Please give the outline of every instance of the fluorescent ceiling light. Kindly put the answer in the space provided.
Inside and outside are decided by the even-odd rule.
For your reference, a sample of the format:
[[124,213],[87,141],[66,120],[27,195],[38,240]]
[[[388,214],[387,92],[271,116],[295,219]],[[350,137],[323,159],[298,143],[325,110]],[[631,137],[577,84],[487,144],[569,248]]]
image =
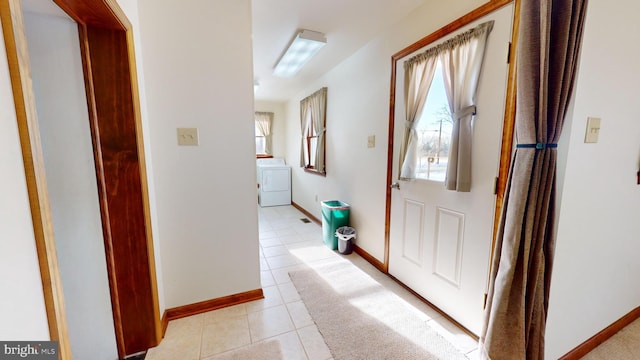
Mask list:
[[307,30],[301,30],[296,36],[291,43],[286,51],[275,66],[274,75],[282,77],[291,77],[297,74],[304,64],[320,50],[326,43],[326,39],[323,33]]

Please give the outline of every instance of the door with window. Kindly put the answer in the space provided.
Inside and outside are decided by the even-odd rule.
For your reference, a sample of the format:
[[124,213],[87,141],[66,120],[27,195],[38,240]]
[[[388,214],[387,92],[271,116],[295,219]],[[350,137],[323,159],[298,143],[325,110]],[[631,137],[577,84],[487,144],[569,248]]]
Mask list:
[[[498,172],[508,70],[507,56],[512,27],[513,7],[509,5],[432,44],[398,61],[397,69],[392,176],[394,180],[391,200],[389,255],[389,273],[401,281],[477,335],[482,325],[484,296],[488,273],[492,240],[495,201],[494,188]],[[446,58],[434,62],[433,78],[422,110],[416,115],[412,141],[406,141],[408,134],[404,99],[405,77],[403,63],[431,47],[435,47],[489,20],[495,21],[487,38],[474,104],[475,114],[467,109],[451,112],[451,87],[447,90]],[[471,183],[470,189],[446,190],[445,177],[449,179],[454,175],[447,168],[453,166],[460,168],[462,160],[451,160],[457,155],[455,128],[452,117],[465,115],[471,118],[472,148],[468,178]],[[409,164],[404,164],[407,143],[411,143]],[[413,169],[405,174],[406,167]]]

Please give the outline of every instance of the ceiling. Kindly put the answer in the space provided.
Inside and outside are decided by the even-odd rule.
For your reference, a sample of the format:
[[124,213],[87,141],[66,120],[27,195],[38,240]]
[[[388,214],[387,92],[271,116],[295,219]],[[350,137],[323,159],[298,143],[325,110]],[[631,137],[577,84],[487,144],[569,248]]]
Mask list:
[[[353,54],[372,39],[419,7],[431,0],[252,0],[253,59],[254,65],[254,81],[260,84],[254,94],[257,100],[286,101],[300,92],[310,83]],[[302,29],[306,29],[325,33],[328,43],[309,61],[297,75],[291,78],[280,78],[273,76],[273,69],[277,61],[295,34]],[[58,16],[67,16],[51,0],[23,0],[24,10]]]
[[[252,0],[254,80],[259,84],[255,93],[255,100],[286,101],[304,89],[305,85],[319,77],[347,58],[390,26],[396,23],[429,0]],[[305,29],[321,32],[326,35],[327,43],[315,57],[311,59],[294,78],[279,78],[272,75],[274,66],[297,31]]]

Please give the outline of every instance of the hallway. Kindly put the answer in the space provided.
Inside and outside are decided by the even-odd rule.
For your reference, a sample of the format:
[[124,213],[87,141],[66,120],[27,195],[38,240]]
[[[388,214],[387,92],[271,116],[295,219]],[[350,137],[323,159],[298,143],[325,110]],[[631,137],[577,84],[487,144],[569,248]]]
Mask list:
[[274,339],[279,344],[278,355],[281,359],[320,360],[332,359],[331,354],[288,275],[289,271],[335,262],[350,261],[383,285],[431,318],[429,324],[471,359],[474,355],[477,343],[470,337],[356,254],[342,255],[329,249],[323,244],[321,227],[313,222],[307,223],[300,220],[307,217],[291,206],[277,207],[259,208],[261,278],[265,299],[209,312],[177,320],[171,321],[164,339],[158,347],[149,350],[145,359],[151,360],[190,359],[196,360],[233,359],[273,359],[273,353],[265,352],[257,344],[273,343]]

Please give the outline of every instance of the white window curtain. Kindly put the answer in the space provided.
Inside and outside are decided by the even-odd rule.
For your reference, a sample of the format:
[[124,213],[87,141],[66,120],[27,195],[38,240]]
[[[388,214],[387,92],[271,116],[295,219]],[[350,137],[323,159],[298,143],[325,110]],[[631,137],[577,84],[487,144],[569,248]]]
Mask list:
[[444,43],[445,47],[441,54],[444,82],[450,109],[453,116],[453,125],[449,157],[445,183],[446,189],[464,192],[470,191],[471,185],[471,162],[472,154],[473,118],[476,112],[475,101],[477,86],[480,75],[488,35],[492,28],[494,22],[490,20]]
[[265,140],[265,153],[271,155],[272,155],[272,129],[274,113],[270,112],[255,112],[255,120],[257,132],[256,131],[256,136],[264,136]]
[[406,129],[401,154],[400,179],[416,179],[418,148],[417,119],[422,113],[438,61],[442,63],[444,82],[453,122],[452,136],[445,185],[448,190],[470,191],[471,179],[471,148],[473,120],[475,113],[475,97],[488,35],[493,26],[494,21],[489,21],[452,38],[417,55],[405,62],[405,93]]
[[417,120],[421,114],[435,73],[438,57],[438,48],[432,48],[404,62],[405,74],[404,92],[405,98],[405,133],[400,155],[401,162],[400,179],[412,179],[416,178],[418,158],[418,134],[416,128],[418,124]]

